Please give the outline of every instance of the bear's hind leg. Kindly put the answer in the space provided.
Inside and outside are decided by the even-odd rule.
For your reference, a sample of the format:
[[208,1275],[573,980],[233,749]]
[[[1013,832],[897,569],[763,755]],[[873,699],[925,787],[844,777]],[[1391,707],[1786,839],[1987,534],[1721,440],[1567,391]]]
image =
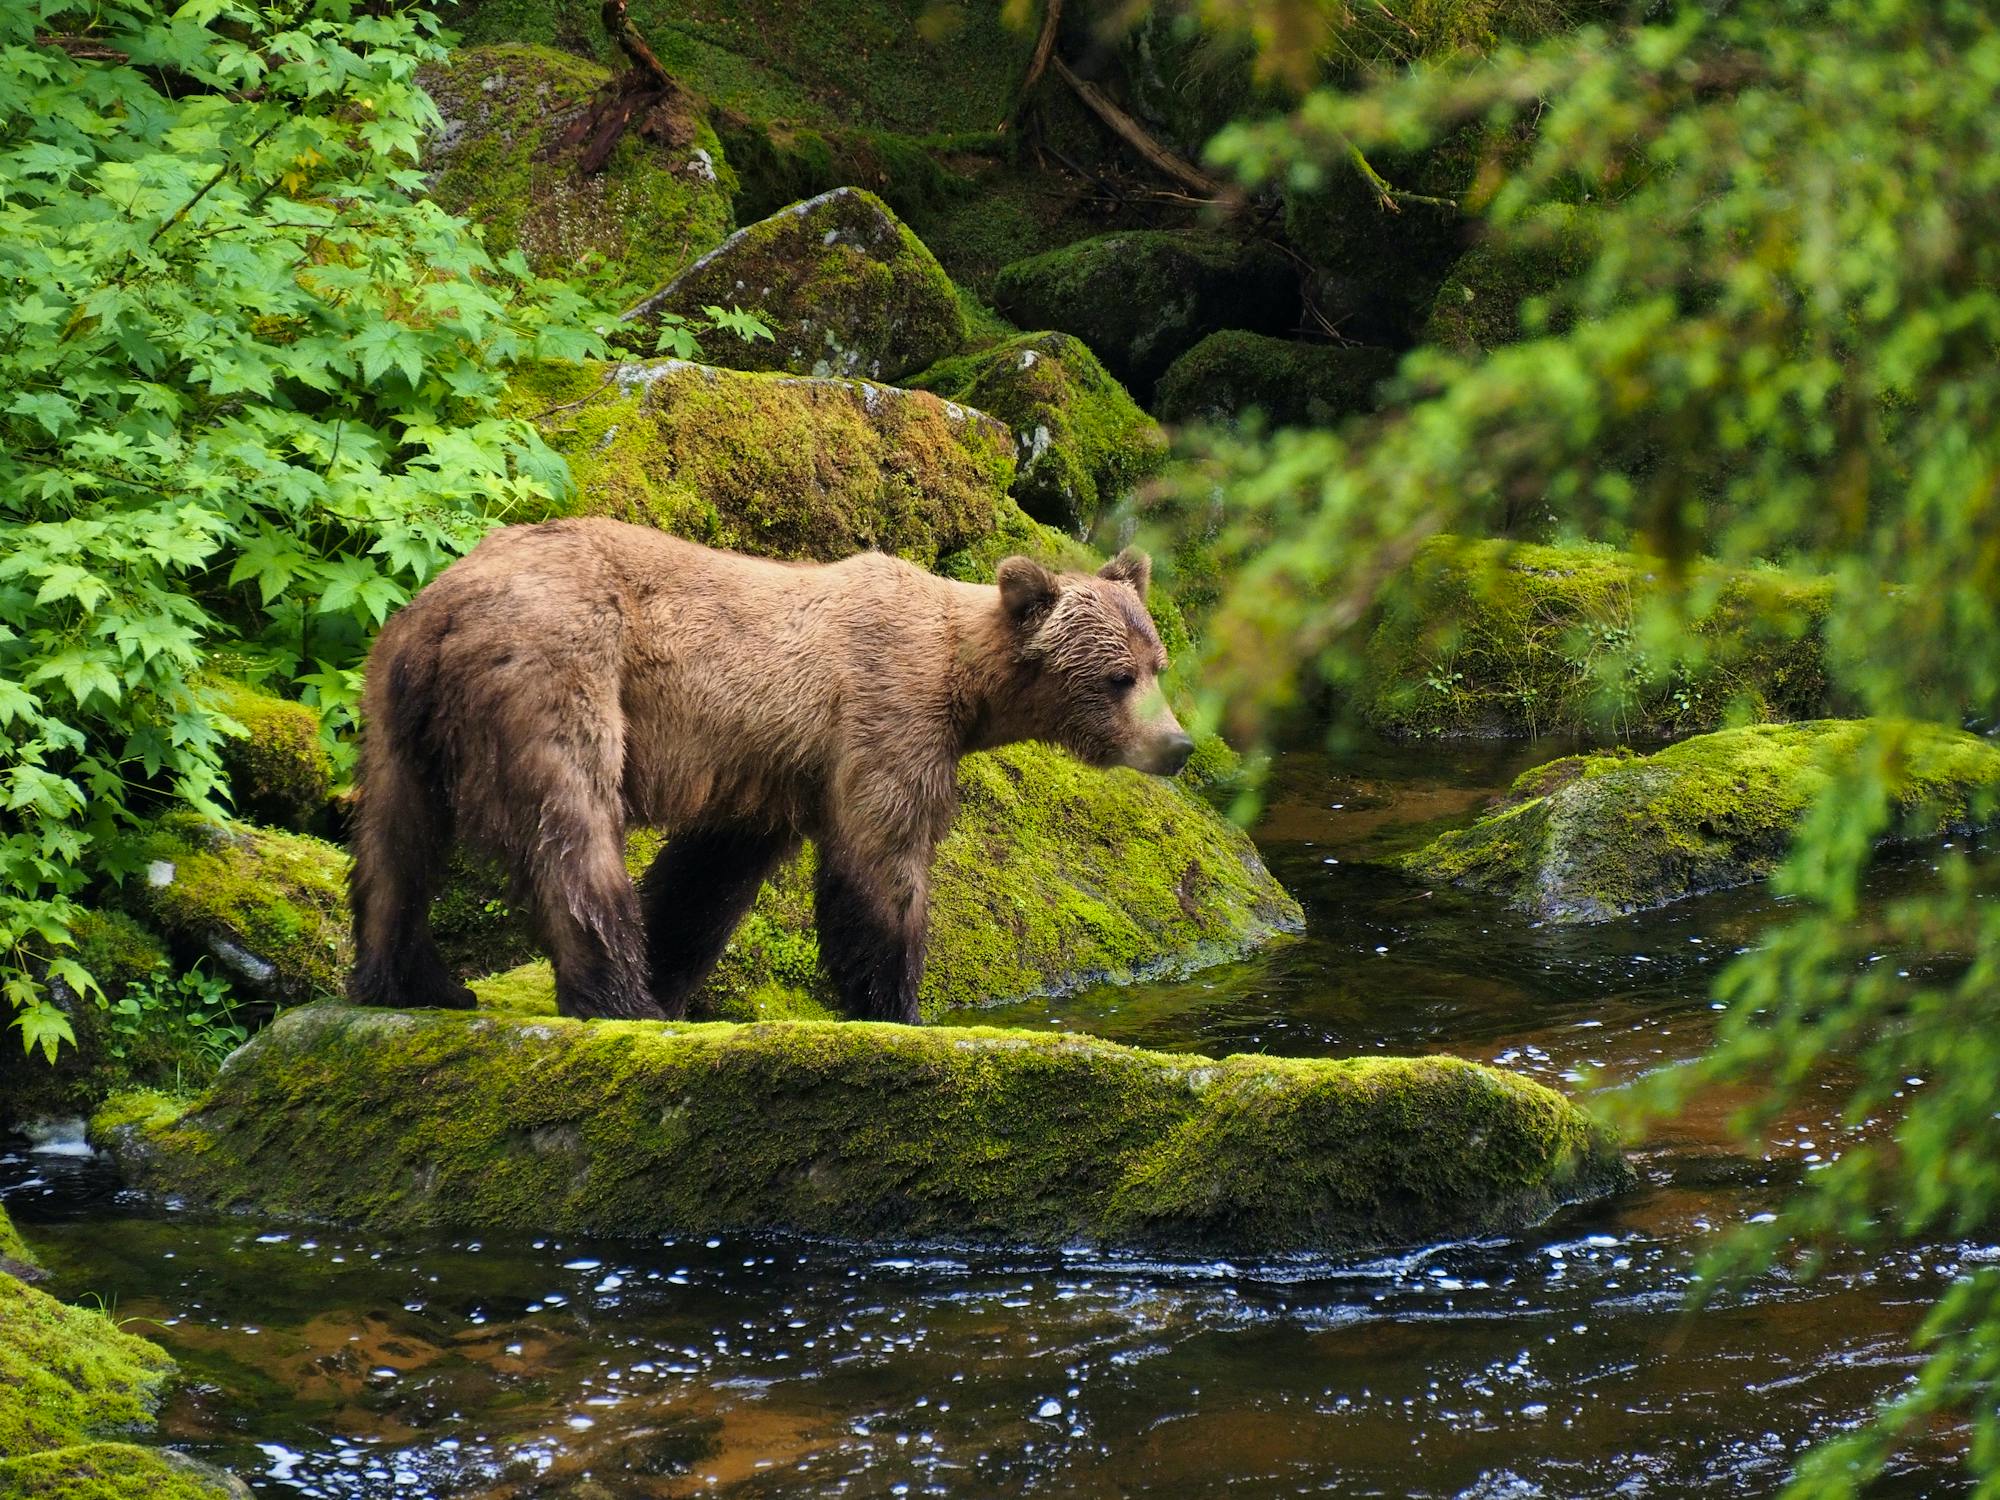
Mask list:
[[662,1019],[664,1014],[652,998],[647,980],[643,929],[638,900],[622,860],[622,829],[612,818],[574,819],[569,828],[560,828],[553,812],[543,815],[541,850],[528,870],[527,895],[554,964],[558,1013],[575,1018]]
[[797,850],[798,840],[790,832],[735,825],[690,828],[674,835],[641,880],[639,889],[646,930],[652,995],[669,1019],[684,1017],[689,1000],[713,968],[770,872]]

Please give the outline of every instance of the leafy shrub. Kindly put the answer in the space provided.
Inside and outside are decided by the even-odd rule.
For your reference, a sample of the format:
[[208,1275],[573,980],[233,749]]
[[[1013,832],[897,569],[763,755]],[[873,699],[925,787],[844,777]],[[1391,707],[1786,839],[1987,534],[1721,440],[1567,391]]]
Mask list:
[[564,284],[536,279],[518,254],[495,261],[469,226],[422,199],[414,153],[436,113],[413,79],[419,65],[443,57],[434,17],[413,4],[315,0],[269,9],[231,0],[25,0],[0,14],[0,406],[0,984],[26,1045],[53,1052],[69,1025],[42,985],[97,989],[69,948],[73,898],[91,881],[119,875],[107,836],[170,802],[213,813],[228,794],[218,759],[224,732],[193,678],[207,654],[227,648],[313,703],[337,726],[351,717],[365,639],[393,608],[510,509],[567,485],[566,471],[523,422],[495,414],[505,368],[516,359],[602,353],[589,302]]

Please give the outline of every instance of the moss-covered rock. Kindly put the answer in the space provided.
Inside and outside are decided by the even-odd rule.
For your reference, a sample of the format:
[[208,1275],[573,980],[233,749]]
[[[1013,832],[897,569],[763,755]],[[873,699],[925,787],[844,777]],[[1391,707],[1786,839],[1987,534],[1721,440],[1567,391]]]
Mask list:
[[1551,922],[1593,922],[1762,878],[1776,868],[1801,818],[1827,785],[1833,767],[1856,756],[1874,729],[1884,730],[1895,748],[1888,764],[1901,814],[1893,837],[1905,840],[1988,825],[2000,796],[2000,747],[1973,735],[1922,724],[1872,725],[1867,721],[1829,720],[1798,724],[1756,725],[1695,737],[1643,758],[1622,752],[1572,756],[1525,773],[1502,806],[1468,828],[1444,834],[1406,858],[1406,868],[1423,879],[1449,881],[1502,896],[1514,907]]
[[25,1053],[12,1033],[0,1039],[0,1110],[0,1127],[38,1120],[83,1118],[113,1091],[173,1080],[179,1061],[166,1037],[143,1030],[128,1036],[114,1028],[109,1007],[166,968],[169,957],[159,938],[122,912],[82,909],[71,926],[76,947],[68,954],[93,975],[104,997],[79,995],[59,979],[49,984],[49,998],[68,1018],[75,1042],[62,1045],[53,1064],[40,1052]]
[[337,847],[313,837],[240,824],[214,824],[188,814],[166,818],[139,841],[134,852],[138,873],[124,886],[123,899],[185,952],[212,956],[240,991],[272,1003],[297,1003],[341,992],[351,951],[346,900],[347,855]]
[[138,1186],[191,1200],[398,1229],[420,1226],[646,1234],[776,1229],[845,1236],[1130,1244],[1272,1251],[1399,1244],[1521,1226],[1566,1201],[1616,1187],[1628,1173],[1606,1136],[1560,1095],[1519,1077],[1452,1058],[1300,1060],[1155,1055],[1075,1035],[856,1023],[595,1023],[457,1013],[419,1015],[319,1006],[289,1012],[239,1053],[192,1111],[110,1110],[92,1129]]
[[520,373],[509,400],[514,414],[536,418],[546,441],[568,459],[577,488],[568,510],[649,524],[704,544],[781,558],[832,561],[872,547],[926,564],[988,536],[1016,508],[1007,492],[1014,476],[1013,437],[1000,422],[927,393],[851,380],[737,372],[670,359],[615,365],[550,363]]
[[247,819],[301,830],[323,813],[334,782],[332,761],[321,741],[319,716],[310,706],[278,697],[241,682],[225,681],[210,685],[209,702],[245,732],[224,742],[222,757],[236,811]]
[[1110,371],[1144,401],[1150,402],[1155,382],[1178,357],[1210,333],[1230,328],[1276,333],[1293,326],[1300,310],[1296,279],[1288,261],[1269,244],[1242,244],[1213,234],[1131,231],[1103,235],[1009,264],[995,278],[992,298],[1000,311],[1021,327],[1058,329],[1081,337]]
[[1768,570],[1733,571],[1697,563],[1686,580],[1689,610],[1670,664],[1635,638],[1650,599],[1666,587],[1667,565],[1600,545],[1545,546],[1445,537],[1426,543],[1404,575],[1387,589],[1371,636],[1360,702],[1365,718],[1395,736],[1573,733],[1615,724],[1627,732],[1689,732],[1743,719],[1791,720],[1813,717],[1830,707],[1821,626],[1831,604],[1831,584]]
[[4,1205],[0,1205],[0,1275],[19,1276],[34,1269],[37,1263],[6,1212]]
[[939,155],[959,144],[947,138],[920,138],[879,130],[752,119],[727,110],[717,113],[715,125],[739,184],[734,206],[740,220],[747,222],[770,215],[789,205],[847,185],[871,191],[906,221],[968,195],[972,183],[940,162]]
[[1240,330],[1226,330],[1208,336],[1176,360],[1159,382],[1154,405],[1162,421],[1173,423],[1228,420],[1254,409],[1272,426],[1332,425],[1349,415],[1377,410],[1379,386],[1396,372],[1397,355],[1385,350],[1282,339]]
[[703,334],[703,351],[711,361],[730,368],[895,381],[959,349],[967,336],[953,285],[933,255],[878,197],[859,188],[841,187],[790,206],[736,232],[627,314],[641,328],[664,312],[696,318],[707,305],[736,306],[758,313],[775,337],[750,340],[720,329]]
[[1587,267],[1596,249],[1596,231],[1589,209],[1559,204],[1546,206],[1504,236],[1476,246],[1454,263],[1435,297],[1419,336],[1422,342],[1470,356],[1519,339],[1532,330],[1523,320],[1535,302]]
[[1018,465],[1012,493],[1030,517],[1084,535],[1100,514],[1164,464],[1167,448],[1164,434],[1080,340],[1065,333],[1021,334],[981,351],[944,360],[911,383],[989,413],[1013,430]]
[[582,144],[558,144],[613,76],[602,66],[545,46],[500,45],[457,52],[446,66],[423,69],[421,80],[438,105],[444,125],[425,146],[424,166],[434,174],[430,192],[440,205],[484,224],[488,248],[499,254],[518,248],[542,275],[573,275],[590,257],[602,257],[625,282],[655,287],[730,233],[735,184],[714,131],[693,96],[681,95],[649,116],[647,130],[628,129],[601,172],[584,175],[577,166]]
[[11,1500],[250,1500],[252,1491],[234,1478],[177,1452],[122,1443],[88,1443],[0,1460],[0,1494]]

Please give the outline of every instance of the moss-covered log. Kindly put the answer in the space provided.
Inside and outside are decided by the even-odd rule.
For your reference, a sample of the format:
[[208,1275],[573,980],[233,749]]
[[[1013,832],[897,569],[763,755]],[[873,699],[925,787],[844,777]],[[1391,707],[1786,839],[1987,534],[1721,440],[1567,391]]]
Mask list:
[[1133,231],[1099,236],[1004,266],[994,282],[993,299],[1000,311],[1021,327],[1058,329],[1079,336],[1141,401],[1151,402],[1155,383],[1177,357],[1209,334],[1229,327],[1276,334],[1292,326],[1300,309],[1295,275],[1289,262],[1269,244],[1242,244],[1213,235],[1159,231]]
[[568,459],[577,488],[568,510],[656,526],[697,542],[770,557],[831,561],[874,547],[928,565],[989,535],[1018,511],[1007,492],[1015,471],[1012,436],[1001,422],[933,395],[854,380],[745,373],[669,359],[618,365],[550,363],[522,372],[510,397],[513,414],[535,418],[547,442]]
[[[1832,768],[1854,755],[1871,730],[1867,721],[1758,725],[1698,736],[1643,758],[1622,752],[1566,757],[1523,774],[1501,806],[1465,829],[1444,834],[1404,861],[1413,875],[1492,892],[1522,911],[1554,922],[1593,922],[1762,878],[1780,862],[1796,827],[1828,783]],[[1976,736],[1920,724],[1893,726],[1897,751],[1886,767],[1901,811],[1891,839],[1906,841],[1990,824],[2000,795],[2000,748]]]
[[1519,1077],[1452,1058],[1299,1060],[1154,1054],[1075,1035],[856,1023],[593,1023],[460,1014],[418,1015],[323,1006],[290,1012],[235,1056],[208,1095],[184,1115],[151,1096],[109,1106],[92,1128],[138,1186],[197,1201],[393,1228],[491,1226],[633,1234],[775,1229],[866,1238],[950,1238],[1045,1244],[1074,1242],[1265,1251],[1383,1246],[1524,1226],[1560,1203],[1617,1186],[1626,1168],[1604,1135],[1561,1095]]
[[632,310],[631,321],[643,329],[664,313],[696,318],[705,306],[738,306],[758,314],[775,337],[749,340],[719,328],[703,335],[705,357],[730,368],[895,381],[955,352],[966,340],[966,326],[951,282],[932,254],[876,195],[854,187],[841,187],[783,209],[738,231]]
[[919,375],[912,383],[992,415],[1013,430],[1018,468],[1011,493],[1031,517],[1080,535],[1087,534],[1098,517],[1164,464],[1168,445],[1158,425],[1143,412],[1082,341],[1068,334],[1047,332],[1018,335],[979,352],[946,360]]
[[1176,360],[1159,381],[1154,406],[1161,420],[1170,423],[1232,419],[1254,409],[1272,426],[1331,425],[1350,415],[1377,410],[1379,386],[1396,372],[1397,356],[1386,350],[1290,340],[1237,330],[1226,330],[1208,336]]
[[1696,563],[1686,579],[1689,616],[1673,643],[1674,660],[1634,639],[1647,603],[1668,585],[1666,564],[1602,546],[1543,546],[1447,537],[1427,542],[1404,575],[1387,589],[1369,643],[1360,703],[1365,718],[1382,731],[1403,736],[1548,734],[1600,730],[1609,723],[1629,732],[1692,732],[1742,717],[1788,721],[1812,717],[1830,708],[1820,625],[1831,603],[1831,584],[1768,570],[1734,571]]
[[648,288],[659,285],[731,232],[734,182],[711,124],[690,96],[662,106],[646,131],[627,130],[600,173],[579,172],[580,143],[563,143],[566,130],[583,116],[612,76],[607,68],[546,46],[500,45],[456,53],[447,67],[423,70],[422,81],[439,106],[443,126],[426,145],[423,164],[433,175],[431,194],[440,205],[484,225],[488,248],[497,254],[519,248],[539,274],[572,275],[596,257],[629,282]]

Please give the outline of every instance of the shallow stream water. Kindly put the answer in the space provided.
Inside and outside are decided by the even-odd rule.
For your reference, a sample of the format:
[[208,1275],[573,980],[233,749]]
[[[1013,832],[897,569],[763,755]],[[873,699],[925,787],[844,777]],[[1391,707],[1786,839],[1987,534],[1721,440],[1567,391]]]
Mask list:
[[[1845,1134],[1827,1112],[1799,1112],[1769,1155],[1736,1150],[1721,1100],[1639,1144],[1642,1187],[1521,1236],[1383,1257],[1199,1263],[1072,1253],[844,1246],[777,1237],[625,1241],[517,1236],[393,1238],[157,1210],[130,1199],[100,1160],[0,1146],[0,1196],[73,1298],[95,1297],[174,1353],[189,1377],[163,1416],[166,1440],[239,1473],[260,1495],[594,1500],[678,1496],[1130,1496],[1643,1497],[1774,1493],[1801,1448],[1855,1420],[1912,1369],[1907,1334],[1959,1268],[2000,1256],[1993,1245],[1944,1243],[1836,1263],[1812,1284],[1773,1275],[1694,1316],[1682,1308],[1688,1268],[1705,1231],[1764,1213],[1789,1180],[1836,1155]],[[1152,1048],[1302,1054],[1451,1051],[1575,1088],[1586,1076],[1611,1083],[1700,1051],[1710,1028],[1709,978],[1780,909],[1763,889],[1720,894],[1600,927],[1540,928],[1489,903],[1411,883],[1372,861],[1470,813],[1550,747],[1464,746],[1281,759],[1258,842],[1308,910],[1308,932],[1255,958],[1177,982],[1110,988],[981,1012],[993,1024],[1073,1028]],[[1880,1493],[1927,1497],[1962,1493],[1951,1432],[1905,1460]],[[1891,889],[1921,869],[1907,862],[1880,877]]]

